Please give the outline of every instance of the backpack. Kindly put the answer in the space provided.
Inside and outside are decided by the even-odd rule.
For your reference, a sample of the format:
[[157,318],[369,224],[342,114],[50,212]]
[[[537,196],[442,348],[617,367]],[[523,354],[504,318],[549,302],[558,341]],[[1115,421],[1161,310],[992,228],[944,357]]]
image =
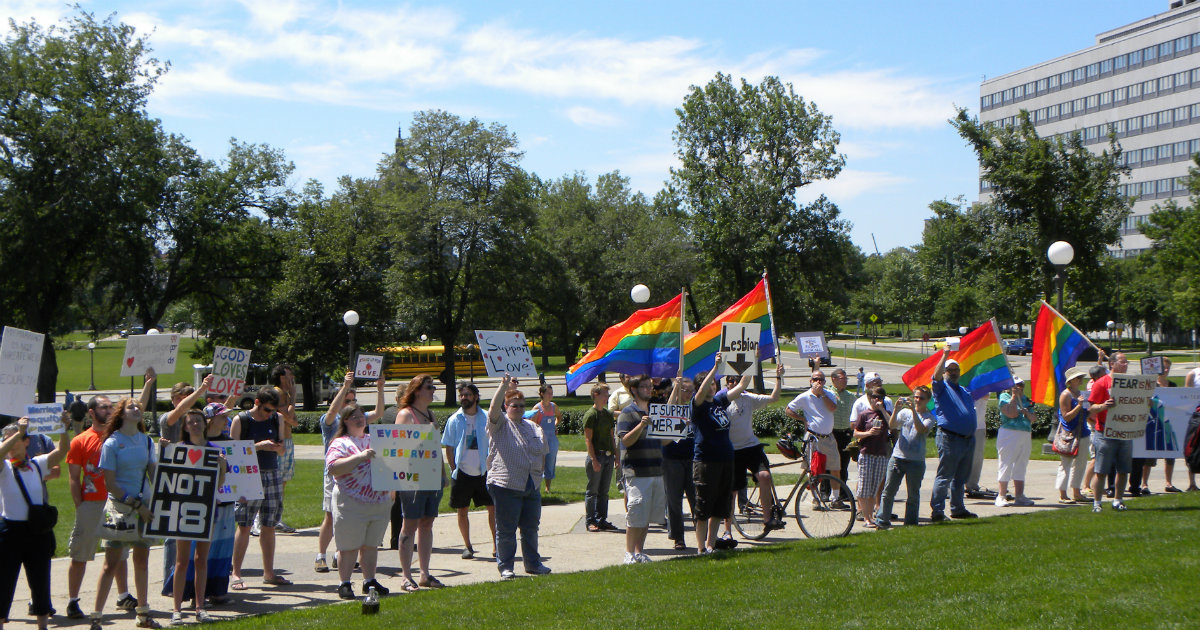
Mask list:
[[1184,457],[1191,472],[1196,472],[1200,471],[1200,406],[1197,406],[1190,419],[1187,427],[1184,445]]

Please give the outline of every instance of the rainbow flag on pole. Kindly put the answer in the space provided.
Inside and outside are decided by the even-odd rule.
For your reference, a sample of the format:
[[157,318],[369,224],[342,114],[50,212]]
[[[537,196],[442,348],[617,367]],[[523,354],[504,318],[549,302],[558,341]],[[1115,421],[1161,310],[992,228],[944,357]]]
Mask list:
[[956,360],[960,368],[960,383],[970,391],[975,399],[980,399],[993,392],[999,392],[1012,387],[1014,381],[1011,369],[1001,343],[997,325],[993,319],[960,338],[959,350],[947,353],[943,351],[928,357],[906,372],[902,377],[903,382],[912,390],[921,385],[930,385],[937,365],[943,357]]
[[566,375],[568,391],[573,391],[603,371],[612,371],[625,374],[648,374],[652,376],[668,378],[676,376],[678,371],[681,339],[685,321],[682,316],[682,293],[670,301],[658,307],[638,310],[626,320],[607,329],[594,349],[569,369]]
[[1043,300],[1034,330],[1032,354],[1031,401],[1054,407],[1059,393],[1065,386],[1065,371],[1075,365],[1081,353],[1088,347],[1093,345],[1081,332]]
[[764,277],[750,292],[705,326],[684,339],[683,348],[683,375],[689,378],[706,372],[712,368],[721,341],[722,323],[727,322],[749,323],[756,322],[761,323],[758,356],[760,360],[774,359],[775,353],[774,327],[770,312],[766,277]]

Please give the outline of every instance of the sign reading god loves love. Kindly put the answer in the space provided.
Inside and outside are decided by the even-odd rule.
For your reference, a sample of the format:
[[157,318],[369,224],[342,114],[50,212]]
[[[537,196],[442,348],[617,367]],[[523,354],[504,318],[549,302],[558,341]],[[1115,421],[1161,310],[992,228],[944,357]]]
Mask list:
[[371,448],[376,452],[376,456],[371,462],[371,488],[376,491],[405,491],[436,490],[442,487],[443,459],[441,452],[441,436],[435,425],[430,424],[374,425],[370,427]]

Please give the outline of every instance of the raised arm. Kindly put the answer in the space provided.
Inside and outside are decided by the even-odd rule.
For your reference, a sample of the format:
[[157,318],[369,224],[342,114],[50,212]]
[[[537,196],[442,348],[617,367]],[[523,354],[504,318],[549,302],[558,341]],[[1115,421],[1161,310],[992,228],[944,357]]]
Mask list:
[[944,346],[939,355],[932,378],[933,381],[939,382],[943,380],[943,376],[945,369],[946,350]]
[[48,454],[47,461],[48,467],[53,468],[59,465],[67,455],[70,449],[70,443],[68,437],[68,433],[70,426],[70,417],[68,412],[64,412],[62,416],[63,431],[59,436],[58,442],[55,449]]
[[173,427],[195,404],[209,389],[214,379],[213,375],[209,373],[203,380],[199,387],[186,397],[179,402],[175,407],[164,416],[166,424]]
[[778,401],[781,393],[781,386],[785,368],[781,362],[776,369],[776,377],[774,385],[767,401],[768,404]]
[[367,415],[367,423],[369,424],[378,422],[382,419],[386,405],[384,389],[385,385],[385,380],[381,378],[376,381],[377,395],[377,403],[371,413]]
[[727,397],[732,402],[738,400],[749,385],[752,379],[751,375],[747,372],[735,386],[727,391]]
[[143,389],[139,396],[139,407],[144,410],[148,409],[151,402],[151,394],[156,382],[156,371],[151,367],[146,370],[144,377],[144,384]]
[[693,397],[696,404],[701,404],[711,399],[712,394],[711,391],[717,369],[721,362],[722,353],[718,352],[715,354],[713,367],[707,372],[699,387]]
[[508,390],[511,380],[511,375],[506,372],[493,396],[488,409],[488,419],[489,425],[498,424],[503,421],[503,407],[504,393]]
[[353,388],[354,376],[353,370],[347,370],[343,384],[334,397],[325,415],[324,423],[328,426],[332,426],[337,420],[338,415],[344,405],[345,398],[350,390]]

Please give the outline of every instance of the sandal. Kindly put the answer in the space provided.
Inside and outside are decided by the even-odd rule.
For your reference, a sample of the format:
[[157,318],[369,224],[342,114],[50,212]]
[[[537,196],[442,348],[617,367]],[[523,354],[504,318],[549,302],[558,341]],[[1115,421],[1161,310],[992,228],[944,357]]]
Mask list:
[[404,578],[401,583],[400,590],[407,592],[415,592],[419,590],[418,585],[408,578]]
[[268,585],[281,586],[292,585],[293,582],[281,576],[277,575],[271,578],[263,580],[263,583]]
[[597,525],[593,523],[589,523],[587,526],[587,531],[590,532],[600,532],[601,528]]
[[674,544],[674,549],[681,551],[687,549],[686,543],[682,541],[676,541]]
[[229,587],[231,590],[240,591],[246,590],[248,588],[242,578],[238,578],[231,580]]
[[418,583],[419,586],[427,588],[436,589],[444,588],[446,586],[436,578],[431,576],[427,580],[423,580]]
[[163,627],[147,612],[145,613],[138,613],[136,616],[137,621],[135,625],[139,628],[158,629]]

